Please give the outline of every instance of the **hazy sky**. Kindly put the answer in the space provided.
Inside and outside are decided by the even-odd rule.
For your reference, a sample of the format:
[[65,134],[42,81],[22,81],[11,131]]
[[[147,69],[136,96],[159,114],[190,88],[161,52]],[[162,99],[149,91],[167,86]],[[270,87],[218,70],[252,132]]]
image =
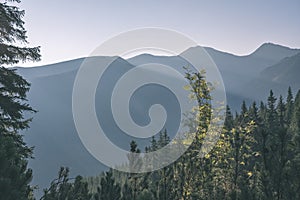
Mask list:
[[42,47],[42,62],[33,64],[29,62],[28,66],[46,64],[86,56],[100,44],[109,38],[121,32],[142,27],[158,27],[176,30],[194,39],[199,45],[212,47],[216,49],[240,55],[249,54],[264,42],[271,42],[295,48],[300,48],[300,0],[251,0],[247,1],[233,0],[185,0],[120,0],[116,1],[88,0],[23,0],[20,7],[26,11],[25,18],[25,26],[28,32],[28,39],[31,46],[38,45]]

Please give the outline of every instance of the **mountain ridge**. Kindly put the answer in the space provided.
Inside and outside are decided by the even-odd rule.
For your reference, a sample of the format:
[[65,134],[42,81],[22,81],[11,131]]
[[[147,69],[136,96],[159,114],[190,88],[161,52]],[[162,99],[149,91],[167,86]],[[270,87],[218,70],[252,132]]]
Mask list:
[[[215,48],[207,46],[199,46],[191,47],[185,50],[179,54],[179,55],[185,52],[194,48],[201,47],[203,47],[208,53],[211,52],[222,54],[225,54],[229,56],[240,58],[252,56],[256,56],[258,54],[262,54],[259,52],[265,51],[265,49],[269,49],[270,50],[272,48],[284,50],[289,51],[299,51],[300,53],[300,48],[293,48],[278,44],[277,44],[270,42],[266,42],[264,43],[263,43],[259,46],[253,51],[248,54],[244,55],[239,55],[221,50],[219,50]],[[72,61],[79,60],[83,60],[89,57],[79,57],[81,58],[70,59],[63,61],[54,62],[49,64],[35,65],[31,67],[26,67],[18,66],[12,67],[17,69],[24,68],[31,68],[48,66],[66,63]],[[159,56],[148,53],[144,53],[136,56],[131,57],[124,60],[129,60],[135,57],[146,55],[158,57],[161,57]],[[115,57],[113,56],[102,56],[105,57]],[[161,56],[164,57],[174,57],[172,56]]]
[[[64,165],[72,168],[72,175],[80,174],[85,175],[94,175],[101,172],[105,167],[92,157],[83,146],[77,134],[72,115],[72,91],[75,78],[78,70],[84,60],[90,61],[94,58],[81,58],[53,64],[27,68],[25,67],[15,67],[16,71],[31,83],[31,88],[28,94],[29,103],[34,108],[39,111],[34,117],[30,128],[24,133],[24,137],[27,143],[31,146],[36,146],[35,156],[37,159],[30,161],[30,165],[34,170],[35,174],[33,184],[39,185],[42,189],[46,187],[49,181],[55,177],[60,166]],[[263,85],[247,88],[247,84],[252,86],[260,75],[262,71],[277,63],[284,62],[281,58],[283,56],[290,57],[299,53],[298,49],[290,51],[282,51],[280,58],[275,55],[274,59],[262,58],[254,56],[238,56],[228,53],[223,53],[208,47],[207,51],[217,65],[224,81],[228,103],[233,110],[239,109],[240,105],[243,100],[250,102],[257,99],[261,100],[265,100],[261,93]],[[121,77],[123,73],[140,64],[154,61],[162,64],[166,64],[181,72],[185,72],[182,67],[187,63],[178,56],[157,56],[146,54],[125,60],[119,56],[110,68],[109,75],[104,82],[99,82],[95,97],[97,102],[105,101],[105,105],[96,107],[97,114],[102,113],[105,117],[102,123],[110,125],[111,121],[111,115],[106,112],[110,107],[104,94],[110,95],[109,91],[112,89],[118,77]],[[129,144],[128,138],[114,134],[118,130],[115,126],[110,139],[115,142],[123,148],[127,148]],[[150,101],[152,97],[162,95],[153,91],[147,93],[147,99],[137,99],[136,105],[140,105],[146,101]],[[105,62],[105,58],[110,59],[117,57],[103,57],[99,56],[94,60],[98,65]],[[268,81],[266,81],[264,89],[271,89]],[[162,78],[168,78],[170,77],[160,74]],[[286,87],[277,84],[273,87]],[[164,103],[171,104],[168,98]],[[273,53],[266,53],[267,57]],[[143,119],[142,116],[137,119]]]

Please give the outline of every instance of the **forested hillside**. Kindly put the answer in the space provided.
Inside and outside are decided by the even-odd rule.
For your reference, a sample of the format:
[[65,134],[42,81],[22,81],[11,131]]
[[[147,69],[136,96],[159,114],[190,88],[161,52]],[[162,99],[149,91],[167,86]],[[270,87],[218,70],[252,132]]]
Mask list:
[[[287,98],[275,97],[271,90],[268,98],[265,102],[255,102],[251,105],[241,104],[241,113],[232,113],[227,105],[226,113],[227,115],[221,136],[213,150],[202,158],[199,154],[203,139],[206,133],[209,116],[209,105],[205,104],[199,105],[199,110],[205,110],[201,115],[193,143],[186,153],[174,163],[160,170],[144,174],[124,173],[112,169],[95,177],[77,177],[74,184],[68,183],[68,168],[62,168],[59,174],[59,178],[52,183],[49,189],[45,190],[44,199],[58,198],[60,194],[84,196],[88,199],[101,200],[113,199],[128,200],[138,200],[153,199],[166,200],[183,199],[187,200],[210,199],[264,199],[268,200],[279,199],[300,199],[300,175],[299,171],[300,163],[300,90],[294,98],[290,88],[287,92]],[[145,151],[154,151],[164,146],[170,142],[169,134],[165,131],[160,133],[158,137],[153,137]],[[197,86],[197,90],[191,90],[196,96],[209,99],[209,96],[203,96],[203,86],[195,77],[191,79],[191,85]],[[131,152],[136,153],[141,152],[136,142],[132,141],[129,146]],[[74,191],[77,186],[82,189]]]
[[[145,173],[124,172],[120,170],[104,168],[83,146],[76,132],[72,116],[72,91],[77,71],[84,59],[79,59],[63,63],[34,68],[9,68],[21,62],[40,60],[40,47],[29,47],[23,20],[24,10],[19,9],[18,4],[22,0],[5,0],[0,2],[0,200],[181,200],[300,200],[300,94],[298,77],[300,58],[299,50],[272,44],[265,44],[248,56],[237,56],[207,48],[206,49],[221,68],[229,98],[228,104],[237,106],[236,102],[242,99],[240,109],[232,108],[227,105],[221,105],[220,110],[226,107],[226,116],[223,127],[220,132],[210,129],[211,122],[223,124],[222,119],[212,119],[212,114],[220,108],[211,108],[213,83],[206,83],[205,74],[186,70],[185,77],[189,84],[185,88],[189,93],[189,97],[197,103],[185,120],[187,137],[182,140],[173,140],[174,132],[167,127],[151,138],[146,145],[138,140],[125,139],[115,135],[115,129],[107,129],[113,142],[128,149],[128,163],[123,164],[130,167],[142,166],[142,152],[155,152],[170,143],[175,143],[179,147],[189,142],[189,147],[180,158],[160,169]],[[146,61],[151,62],[163,63],[183,71],[186,63],[180,61],[178,56],[167,57],[144,54],[125,60],[119,57],[112,65],[107,77],[100,81],[95,100],[102,100],[107,98],[118,79],[127,71]],[[110,125],[114,121],[107,111],[111,108],[111,101],[106,101],[97,108],[104,118],[101,122]],[[101,67],[112,57],[99,56],[86,58]],[[167,161],[173,151],[166,155],[154,154],[151,165]],[[277,97],[271,89],[268,94],[259,94],[272,88],[277,92],[290,85],[285,94]],[[161,97],[161,93],[150,93],[139,101],[144,103],[152,97]],[[213,145],[213,149],[205,152],[206,137]],[[251,100],[259,99],[263,96],[269,96],[261,102],[245,103]],[[162,105],[172,105],[172,101],[167,97]],[[182,53],[191,54],[198,47],[194,47]],[[59,170],[57,178],[51,179],[52,172]],[[254,82],[247,91],[244,84]],[[169,76],[159,76],[159,78],[173,78]],[[218,138],[216,144],[211,140]],[[176,111],[169,115],[174,117]],[[32,179],[37,179],[38,185]],[[43,185],[47,182],[47,188]],[[173,83],[178,80],[172,79]]]

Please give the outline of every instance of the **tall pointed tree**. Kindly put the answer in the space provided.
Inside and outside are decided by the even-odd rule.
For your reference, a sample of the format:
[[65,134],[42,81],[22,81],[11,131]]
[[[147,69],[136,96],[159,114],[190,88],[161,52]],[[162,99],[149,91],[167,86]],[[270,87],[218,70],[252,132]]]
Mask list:
[[292,117],[290,127],[290,131],[292,134],[292,144],[291,149],[293,153],[292,164],[291,162],[290,179],[292,180],[290,185],[293,190],[292,191],[292,199],[299,199],[300,197],[300,192],[299,194],[300,188],[300,181],[299,183],[300,177],[300,170],[299,172],[300,166],[300,90],[299,90],[295,98],[294,103]]
[[4,66],[15,64],[21,61],[28,61],[26,60],[36,61],[40,59],[39,47],[35,47],[31,48],[26,46],[27,42],[26,31],[24,27],[24,22],[22,19],[25,12],[14,5],[10,5],[9,2],[20,3],[20,0],[6,0],[0,3],[0,199],[11,200],[19,199],[20,200],[32,198],[32,191],[29,185],[32,177],[32,171],[27,168],[27,160],[32,154],[32,149],[25,144],[21,135],[19,135],[19,131],[28,128],[31,119],[24,119],[24,112],[35,112],[26,102],[26,94],[29,90],[30,84],[20,76],[12,69],[5,68]]
[[82,177],[78,175],[73,183],[73,179],[75,178],[70,178],[69,175],[69,169],[67,168],[61,167],[57,178],[51,182],[51,184],[49,188],[44,190],[44,194],[41,199],[42,200],[90,200],[92,196],[89,192],[88,187],[88,183],[84,181]]
[[35,47],[31,48],[30,47],[17,45],[18,44],[27,44],[27,40],[26,31],[24,27],[24,22],[22,18],[24,17],[25,11],[21,10],[17,7],[13,5],[8,5],[8,1],[9,2],[21,3],[21,0],[4,0],[4,3],[0,3],[0,45],[0,65],[6,64],[10,65],[11,64],[16,64],[21,61],[28,61],[26,60],[36,61],[40,59],[40,51],[39,47]]
[[293,95],[291,89],[291,87],[289,87],[288,90],[288,94],[286,100],[286,106],[285,111],[286,109],[285,118],[286,121],[289,125],[291,122],[291,121],[293,109],[294,102],[293,101]]
[[120,200],[121,198],[121,186],[115,180],[113,176],[113,171],[110,169],[109,171],[105,173],[105,175],[101,178],[100,187],[98,187],[98,190],[95,196],[94,197],[95,200],[109,200],[107,199]]

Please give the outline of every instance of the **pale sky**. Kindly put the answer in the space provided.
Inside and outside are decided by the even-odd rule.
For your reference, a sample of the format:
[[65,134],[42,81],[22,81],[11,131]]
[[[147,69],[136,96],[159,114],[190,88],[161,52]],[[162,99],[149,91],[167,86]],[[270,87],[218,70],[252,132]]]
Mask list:
[[251,53],[264,42],[270,42],[294,48],[300,48],[300,0],[251,0],[247,1],[233,0],[180,0],[97,0],[23,0],[19,6],[26,11],[24,20],[29,42],[31,46],[41,46],[42,61],[38,63],[19,64],[23,66],[31,66],[47,64],[87,56],[99,45],[106,40],[122,32],[143,27],[157,27],[170,29],[181,32],[193,39],[201,46],[207,46],[238,55],[245,55]]

